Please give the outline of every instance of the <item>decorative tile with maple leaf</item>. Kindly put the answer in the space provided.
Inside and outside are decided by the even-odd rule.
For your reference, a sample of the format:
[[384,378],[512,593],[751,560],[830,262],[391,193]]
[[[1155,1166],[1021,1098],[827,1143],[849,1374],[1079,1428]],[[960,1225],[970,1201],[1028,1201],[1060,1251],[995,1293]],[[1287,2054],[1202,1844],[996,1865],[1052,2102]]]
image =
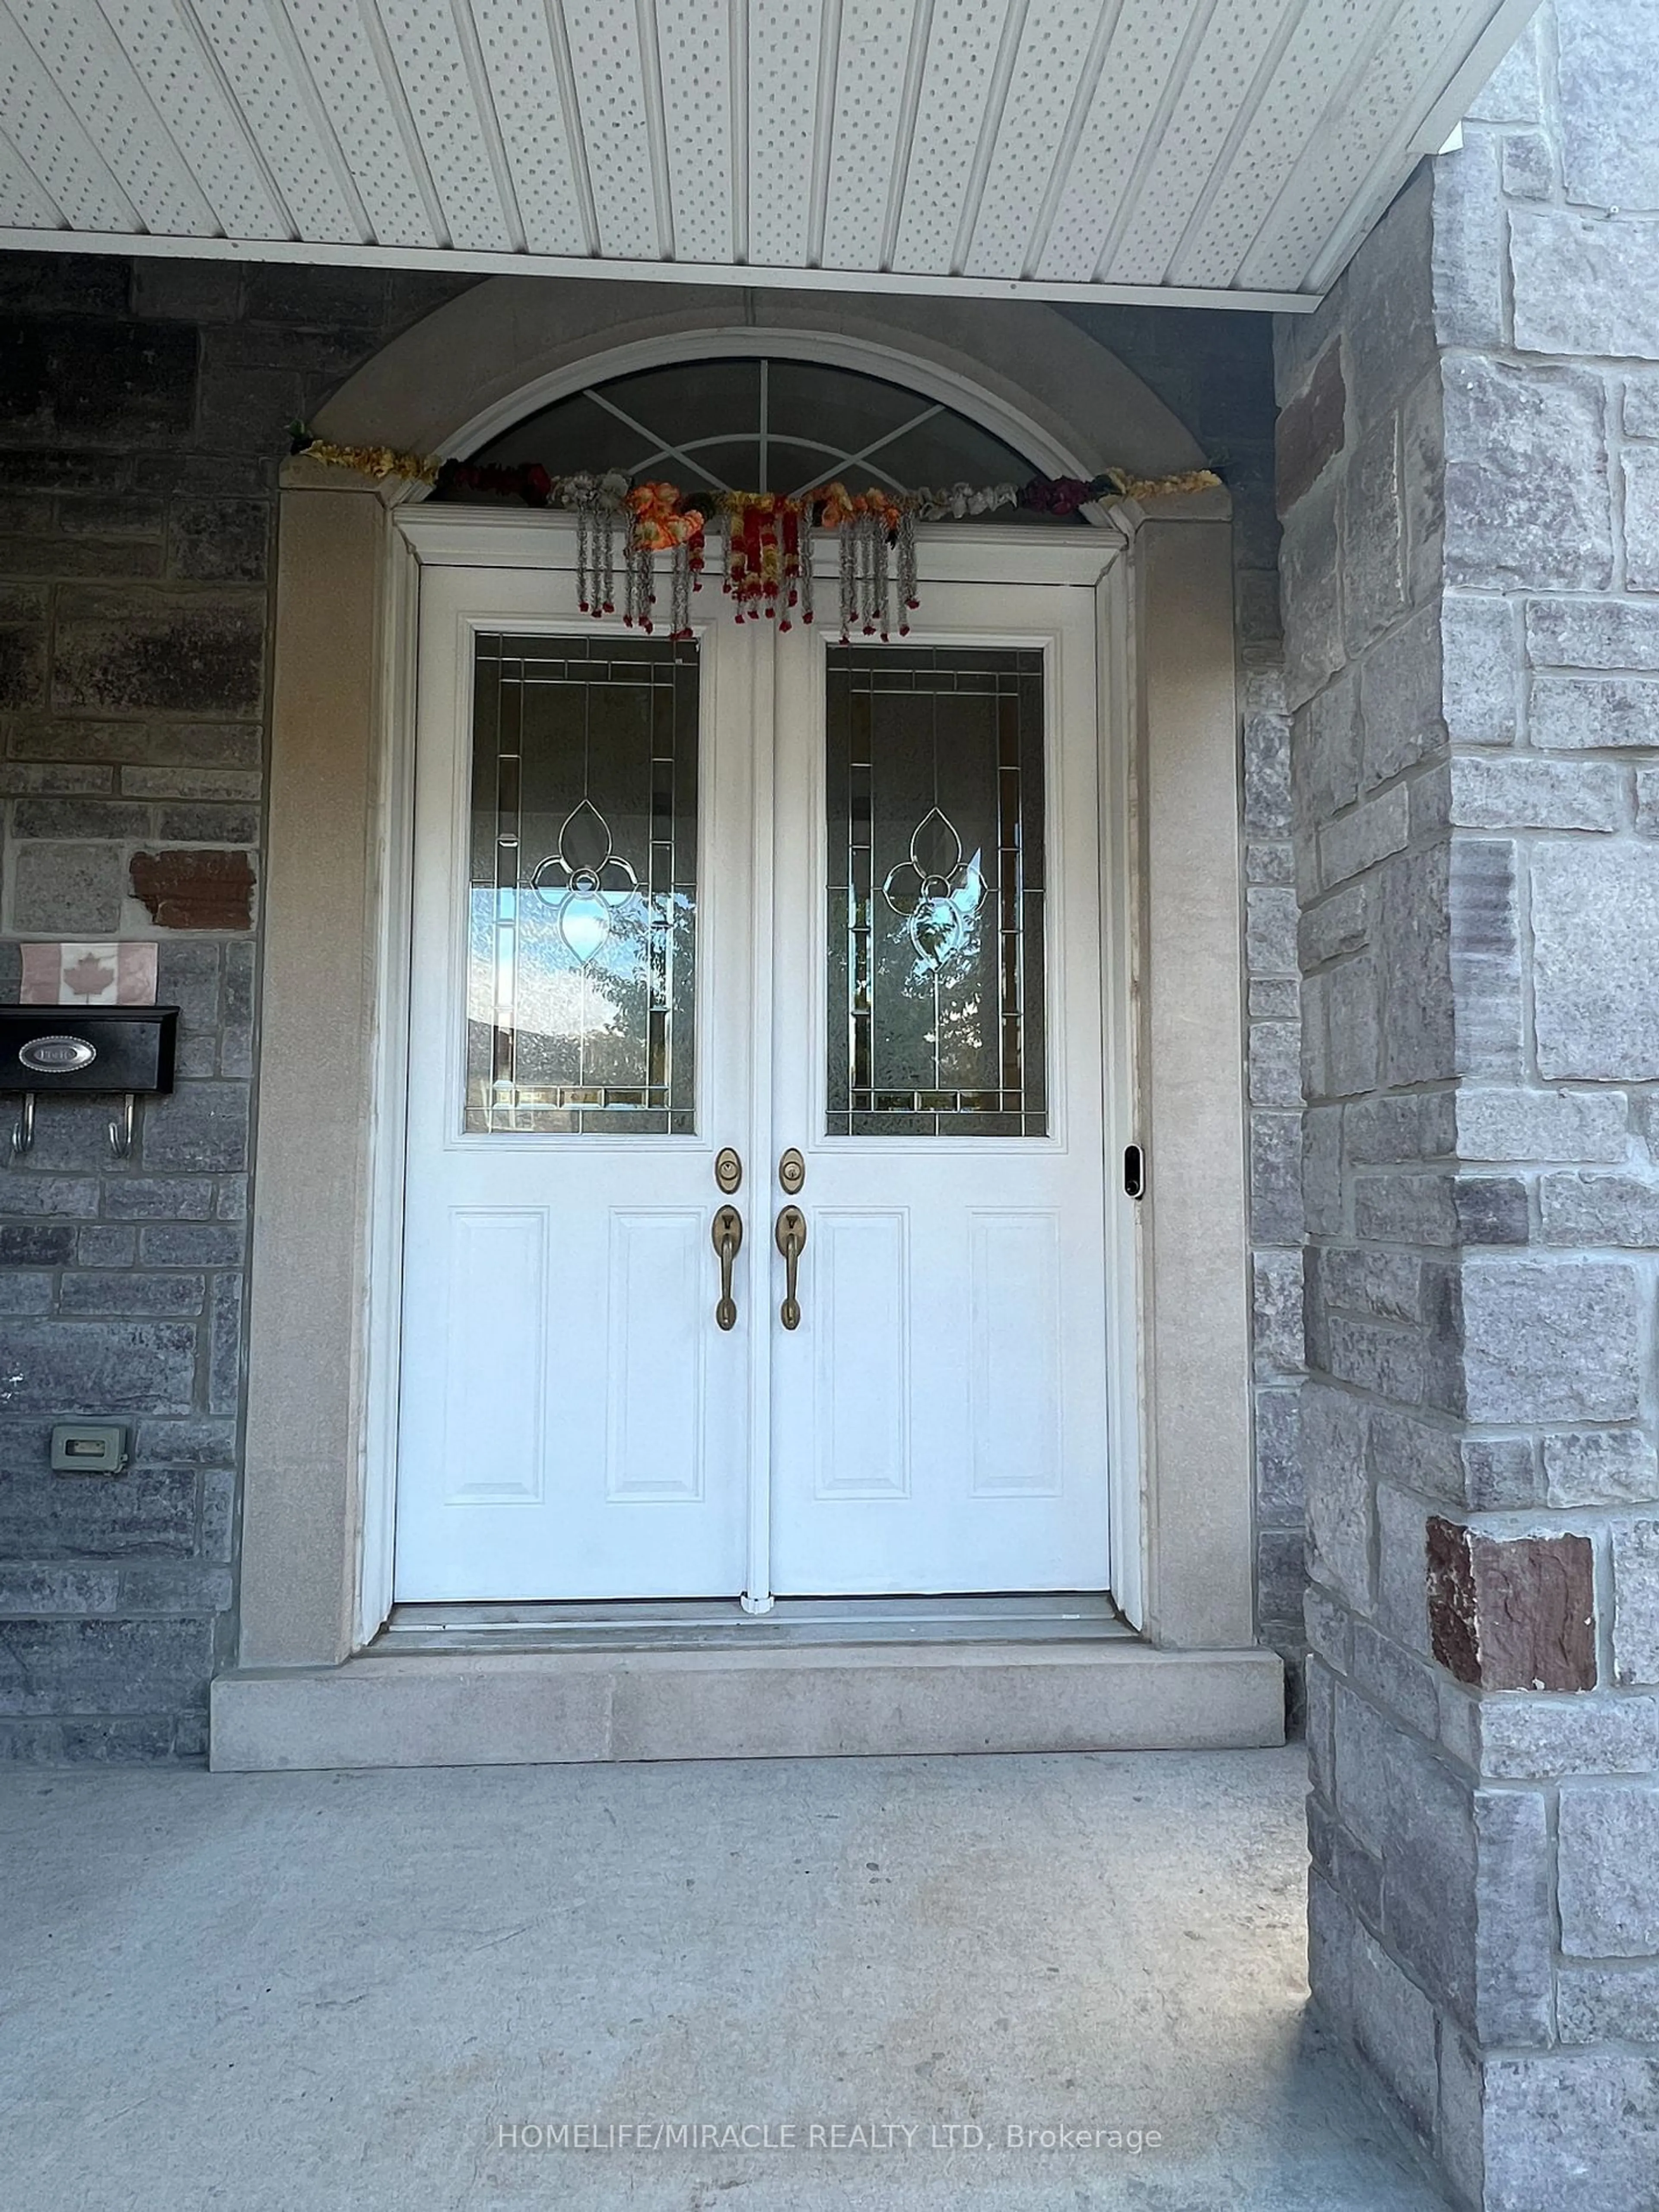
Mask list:
[[20,1002],[25,1005],[82,1006],[155,1004],[157,988],[157,946],[153,943],[121,944],[30,943],[21,946],[22,966]]

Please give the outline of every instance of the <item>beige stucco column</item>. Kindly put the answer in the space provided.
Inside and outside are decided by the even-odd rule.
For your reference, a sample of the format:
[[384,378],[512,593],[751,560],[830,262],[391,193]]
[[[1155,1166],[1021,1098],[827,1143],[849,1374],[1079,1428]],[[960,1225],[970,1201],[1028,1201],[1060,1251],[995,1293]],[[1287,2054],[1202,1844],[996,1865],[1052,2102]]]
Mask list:
[[1181,1649],[1243,1647],[1254,1639],[1253,1508],[1239,775],[1230,522],[1191,513],[1150,516],[1138,535],[1139,848],[1144,929],[1141,1046],[1150,1170],[1144,1227],[1142,1352],[1145,1376],[1146,1632],[1158,1644]]

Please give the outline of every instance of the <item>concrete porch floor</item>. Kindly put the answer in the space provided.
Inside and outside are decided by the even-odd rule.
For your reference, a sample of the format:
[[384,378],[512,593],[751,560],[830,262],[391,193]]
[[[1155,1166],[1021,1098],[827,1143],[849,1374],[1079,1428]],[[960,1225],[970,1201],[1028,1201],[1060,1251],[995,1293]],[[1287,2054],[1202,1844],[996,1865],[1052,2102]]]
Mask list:
[[[5,1970],[0,1984],[0,2205],[43,2210],[379,2212],[525,2206],[879,2212],[981,2204],[1010,2212],[1425,2212],[1443,2202],[1407,2145],[1303,2021],[1304,1756],[1291,1750],[220,1775],[194,1771],[12,1771],[0,1793]],[[793,2148],[593,2149],[524,2147],[527,2124],[793,2123]],[[1006,2129],[1060,2126],[1160,2131],[1144,2149],[1007,2148]],[[811,2128],[877,2129],[876,2147],[816,2148]],[[960,2148],[964,2124],[983,2130],[988,2147]]]

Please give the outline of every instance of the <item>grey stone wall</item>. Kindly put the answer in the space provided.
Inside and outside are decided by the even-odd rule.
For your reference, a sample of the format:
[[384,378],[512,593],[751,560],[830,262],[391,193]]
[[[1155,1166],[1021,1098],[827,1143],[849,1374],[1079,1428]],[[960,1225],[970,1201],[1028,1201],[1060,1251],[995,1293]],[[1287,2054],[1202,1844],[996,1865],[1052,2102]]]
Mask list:
[[[104,1102],[45,1101],[32,1153],[15,1164],[0,1133],[0,1756],[51,1759],[192,1756],[203,1750],[207,1678],[224,1649],[233,1597],[255,974],[253,928],[160,929],[130,889],[134,853],[246,853],[258,870],[273,497],[286,427],[386,337],[456,287],[370,274],[5,254],[0,272],[0,1000],[17,997],[20,939],[158,939],[159,1000],[182,1007],[178,1091],[147,1107],[132,1158],[111,1158]],[[51,1475],[46,1442],[53,1417],[127,1419],[134,1425],[134,1464],[119,1478]]]
[[[458,289],[454,279],[392,279],[368,272],[0,255],[0,1000],[16,996],[19,941],[44,937],[158,939],[161,999],[184,1007],[179,1091],[149,1108],[131,1161],[108,1157],[102,1109],[48,1102],[27,1163],[0,1162],[0,1753],[38,1759],[196,1756],[202,1749],[206,1680],[229,1644],[234,1586],[245,1255],[274,492],[286,430],[391,335]],[[1249,952],[1263,1632],[1287,1654],[1300,1650],[1301,1514],[1294,1433],[1300,1353],[1294,923],[1272,495],[1273,374],[1268,325],[1258,318],[1120,310],[1078,315],[1167,399],[1225,471],[1235,496],[1249,894],[1240,928]],[[135,854],[246,854],[256,877],[249,927],[160,928],[131,891]],[[76,1413],[131,1419],[136,1461],[123,1478],[52,1477],[46,1467],[51,1419]]]
[[1316,1998],[1436,2148],[1459,2202],[1514,2211],[1570,2201],[1620,2212],[1652,2206],[1659,2159],[1659,1511],[1653,1348],[1659,1241],[1659,846],[1651,793],[1659,756],[1659,507],[1647,499],[1659,428],[1655,222],[1618,210],[1659,208],[1659,16],[1648,6],[1564,0],[1538,21],[1478,105],[1464,143],[1403,194],[1316,319],[1279,331],[1285,592],[1304,984],[1309,1380],[1303,1407],[1308,1501],[1312,1976]]

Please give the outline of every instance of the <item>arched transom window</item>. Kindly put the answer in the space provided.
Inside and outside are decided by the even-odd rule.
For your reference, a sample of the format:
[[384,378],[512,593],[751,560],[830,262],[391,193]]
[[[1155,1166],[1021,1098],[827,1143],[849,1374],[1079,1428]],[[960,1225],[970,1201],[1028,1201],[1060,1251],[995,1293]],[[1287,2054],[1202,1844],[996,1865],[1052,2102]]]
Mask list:
[[554,476],[615,470],[633,479],[665,477],[690,496],[706,491],[763,491],[797,496],[833,479],[902,491],[957,483],[1023,483],[1037,472],[1032,460],[951,406],[884,379],[826,362],[752,356],[689,361],[654,367],[589,386],[537,410],[465,459],[495,465],[540,463]]

